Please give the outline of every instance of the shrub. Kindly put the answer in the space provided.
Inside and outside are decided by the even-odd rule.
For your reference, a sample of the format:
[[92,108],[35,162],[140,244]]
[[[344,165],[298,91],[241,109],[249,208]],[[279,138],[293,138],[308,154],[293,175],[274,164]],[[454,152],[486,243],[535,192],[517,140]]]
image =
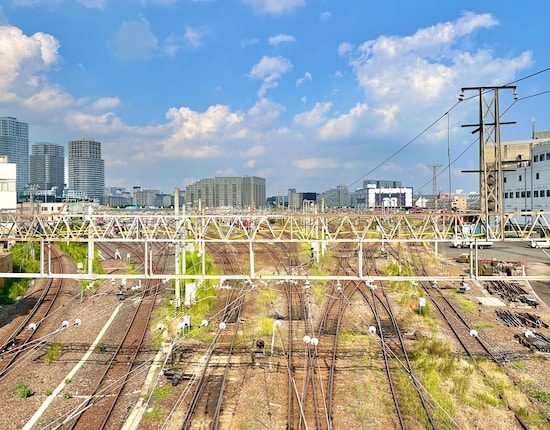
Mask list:
[[16,390],[17,394],[20,398],[27,398],[31,396],[33,394],[31,389],[29,388],[27,384],[23,382],[19,382],[16,386]]
[[57,360],[61,354],[62,346],[60,343],[57,343],[53,345],[46,351],[44,360],[46,364],[48,364],[53,361]]

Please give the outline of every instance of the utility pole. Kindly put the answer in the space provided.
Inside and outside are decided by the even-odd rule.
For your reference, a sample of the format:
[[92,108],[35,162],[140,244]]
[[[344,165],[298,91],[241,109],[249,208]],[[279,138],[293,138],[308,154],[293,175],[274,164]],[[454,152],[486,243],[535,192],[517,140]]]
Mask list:
[[[517,99],[516,86],[497,86],[493,87],[466,87],[461,89],[459,101],[464,101],[464,91],[477,91],[479,96],[479,124],[465,124],[461,127],[476,127],[472,133],[479,132],[479,172],[480,210],[484,221],[489,228],[491,217],[499,217],[501,225],[504,220],[504,198],[502,174],[502,159],[500,133],[500,125],[505,124],[515,124],[515,122],[501,122],[499,108],[499,90],[510,89],[514,90],[514,99]],[[504,239],[504,227],[500,225],[500,239]]]
[[438,210],[437,197],[436,198],[437,192],[437,168],[441,167],[443,165],[439,164],[427,164],[426,166],[430,168],[432,168],[433,174],[433,178],[432,182],[433,188],[432,192],[434,203],[434,212]]

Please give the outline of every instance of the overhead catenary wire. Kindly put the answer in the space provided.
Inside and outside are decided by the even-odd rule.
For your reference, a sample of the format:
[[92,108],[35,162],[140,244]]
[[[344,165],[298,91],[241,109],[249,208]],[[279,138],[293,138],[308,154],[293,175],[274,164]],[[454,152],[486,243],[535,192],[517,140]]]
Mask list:
[[[443,169],[438,172],[437,177],[438,177],[448,171],[453,164],[463,157],[465,153],[473,147],[480,140],[476,139],[469,145]],[[500,117],[507,113],[514,105],[520,101],[531,98],[543,95],[550,93],[550,90],[546,90],[541,92],[518,98],[513,101],[505,110],[500,113]],[[416,189],[418,191],[423,189],[432,183],[432,179]],[[470,98],[477,97],[477,96],[471,96],[465,100]]]
[[[472,96],[464,98],[453,105],[435,120],[414,137],[363,175],[348,185],[348,188],[350,188],[366,177],[378,170],[381,167],[398,155],[427,132],[459,105],[463,101],[469,100],[479,96],[477,95],[472,95]],[[510,82],[505,85],[511,85],[544,73],[550,71],[550,67],[548,67]],[[550,93],[550,90],[546,90],[535,94],[517,99],[514,102]],[[447,171],[447,169],[443,169],[440,173],[441,174]],[[501,114],[502,115],[511,108],[511,106]],[[425,185],[419,189],[422,189]],[[459,158],[457,157],[455,161]]]

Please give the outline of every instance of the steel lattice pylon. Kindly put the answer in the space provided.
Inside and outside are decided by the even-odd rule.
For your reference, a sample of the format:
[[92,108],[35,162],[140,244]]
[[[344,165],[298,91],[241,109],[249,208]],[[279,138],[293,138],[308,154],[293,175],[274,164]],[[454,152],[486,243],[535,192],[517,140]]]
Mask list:
[[511,124],[515,122],[501,122],[499,107],[499,89],[513,89],[516,98],[516,86],[500,86],[496,87],[472,87],[462,88],[462,94],[458,100],[462,100],[464,91],[473,90],[478,91],[479,103],[479,124],[464,125],[467,127],[476,127],[474,133],[479,131],[479,179],[480,201],[480,210],[486,225],[495,224],[504,220],[504,196],[502,178],[502,159],[500,133],[500,126],[504,124]]

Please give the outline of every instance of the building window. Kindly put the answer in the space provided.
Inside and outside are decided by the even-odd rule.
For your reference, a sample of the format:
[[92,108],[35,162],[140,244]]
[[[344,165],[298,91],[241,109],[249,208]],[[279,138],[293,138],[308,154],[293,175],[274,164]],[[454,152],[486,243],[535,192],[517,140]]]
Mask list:
[[529,198],[531,197],[531,191],[530,190],[526,192],[526,197]]
[[539,160],[539,156],[538,155],[534,155],[534,162],[538,162]]
[[516,192],[516,198],[520,198],[520,192]]
[[521,194],[521,198],[525,198],[526,197],[525,192],[526,191],[522,191]]
[[545,197],[545,191],[543,190],[541,190],[539,196],[541,197]]
[[546,192],[546,196],[549,197],[550,197],[550,189],[547,189]]
[[538,197],[539,195],[539,194],[538,190],[534,190],[534,197]]
[[508,192],[505,192],[504,194],[504,198],[507,199],[508,197]]
[[503,179],[504,184],[505,183],[507,182],[507,178],[505,176]]
[[546,153],[546,160],[550,160],[550,153]]
[[538,180],[540,177],[540,173],[536,173],[536,179]]
[[519,179],[518,179],[520,183],[522,180],[522,175],[519,175]]

